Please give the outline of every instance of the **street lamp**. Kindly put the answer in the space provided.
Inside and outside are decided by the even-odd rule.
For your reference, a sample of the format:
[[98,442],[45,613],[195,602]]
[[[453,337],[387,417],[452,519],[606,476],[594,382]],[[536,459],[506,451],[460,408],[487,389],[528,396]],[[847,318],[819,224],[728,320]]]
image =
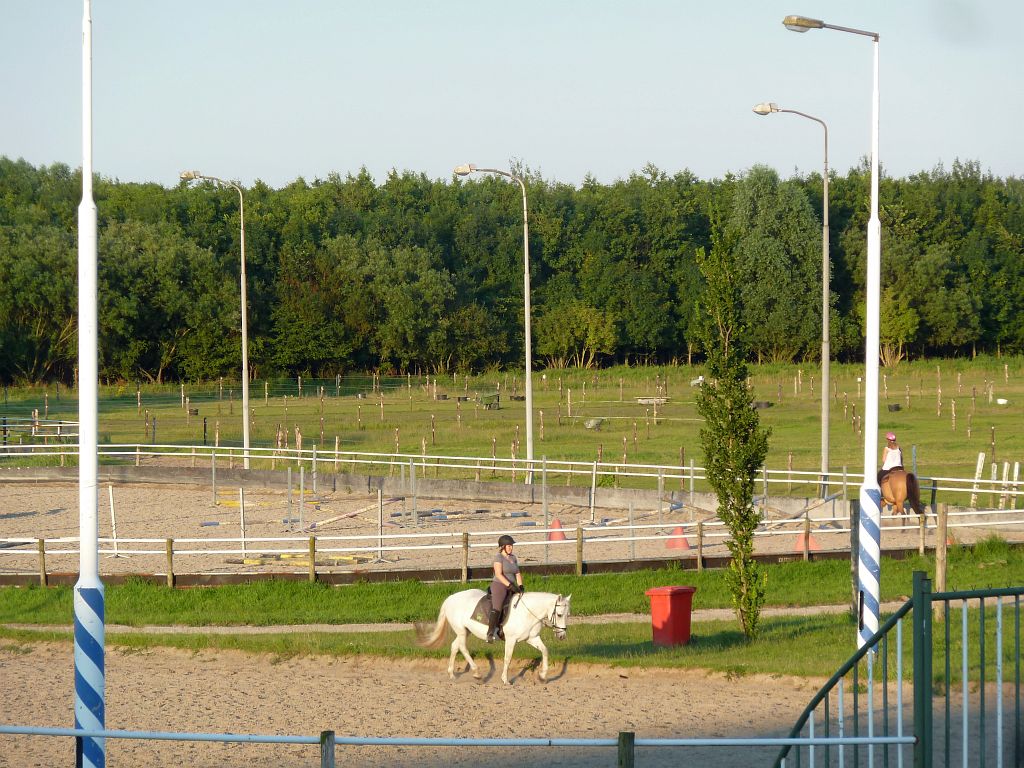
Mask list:
[[247,329],[247,302],[244,209],[243,190],[235,183],[201,173],[195,170],[187,170],[180,174],[181,181],[207,180],[232,188],[238,193],[240,204],[240,270],[242,369],[243,449],[243,461],[245,470],[250,468],[249,386]]
[[877,457],[880,294],[881,229],[878,212],[879,196],[878,150],[879,132],[879,33],[828,24],[820,20],[792,15],[783,19],[783,24],[792,31],[805,32],[811,29],[829,29],[869,37],[873,40],[873,75],[871,129],[871,171],[870,216],[867,228],[866,311],[864,442],[864,476],[860,491],[859,559],[858,564],[859,598],[863,608],[858,638],[858,646],[863,646],[878,629],[879,606],[881,498],[876,476]]
[[800,111],[780,108],[773,102],[757,104],[753,109],[755,113],[763,116],[773,113],[791,113],[819,123],[824,130],[823,210],[822,227],[822,336],[821,354],[822,370],[821,389],[822,393],[821,416],[821,451],[822,497],[826,497],[828,493],[829,449],[829,423],[830,405],[829,396],[830,374],[830,270],[829,247],[829,187],[828,164],[828,127],[823,120]]
[[504,176],[518,183],[522,191],[523,211],[524,286],[525,369],[526,425],[527,455],[527,484],[532,484],[534,455],[533,440],[533,411],[532,366],[531,317],[529,243],[527,197],[526,188],[523,178],[516,174],[496,169],[480,168],[472,164],[466,164],[455,167],[454,174],[464,177],[472,173],[489,173]]

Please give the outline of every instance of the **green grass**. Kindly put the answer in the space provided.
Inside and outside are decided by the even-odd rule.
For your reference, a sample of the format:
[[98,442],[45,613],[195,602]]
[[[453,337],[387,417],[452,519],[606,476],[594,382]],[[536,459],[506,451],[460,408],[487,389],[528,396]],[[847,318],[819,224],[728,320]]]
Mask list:
[[[267,383],[257,379],[251,386],[252,446],[273,447],[279,425],[289,432],[289,445],[295,447],[295,426],[300,427],[307,448],[314,442],[331,451],[337,435],[341,450],[389,453],[398,452],[420,454],[425,442],[427,454],[489,457],[510,458],[513,441],[519,440],[518,458],[524,455],[523,403],[510,401],[506,396],[523,388],[515,374],[490,373],[471,377],[437,376],[437,392],[449,395],[449,400],[433,400],[433,378],[420,377],[384,379],[383,413],[368,377],[349,377],[337,391],[333,381],[306,382],[300,400],[295,380]],[[535,454],[538,459],[592,461],[600,455],[607,462],[628,461],[676,466],[681,460],[703,464],[698,435],[700,423],[689,381],[703,371],[699,367],[617,368],[596,371],[548,370],[534,373]],[[1024,454],[1024,432],[1018,428],[1024,411],[1024,358],[907,362],[884,372],[879,429],[897,431],[909,465],[916,445],[918,473],[927,476],[972,477],[978,453],[984,450],[991,460],[994,434],[996,460],[1019,460]],[[110,443],[152,442],[152,419],[157,419],[157,443],[202,444],[204,416],[210,445],[219,426],[221,445],[241,445],[239,387],[237,383],[186,385],[185,394],[201,415],[189,418],[182,409],[179,385],[147,385],[141,388],[141,409],[136,401],[135,386],[102,387],[100,407],[101,442]],[[760,413],[763,423],[772,429],[767,467],[778,470],[817,471],[820,463],[820,372],[815,364],[751,366],[754,397],[774,404]],[[863,414],[860,365],[832,364],[831,463],[836,473],[861,471],[863,437],[854,431],[855,416]],[[36,387],[10,389],[2,413],[26,418],[34,407],[52,418],[77,419],[77,404],[70,390]],[[501,385],[502,409],[483,411],[472,402],[456,403],[455,396],[491,392]],[[659,395],[659,386],[666,387],[670,401],[659,407],[655,424],[653,406],[636,403],[638,398]],[[585,429],[583,421],[596,416],[605,420],[599,430]],[[810,487],[795,484],[791,492],[802,496]],[[994,385],[993,403],[985,396],[989,381]],[[886,404],[900,404],[900,412],[888,412]],[[954,399],[957,413],[956,430],[951,422]],[[323,402],[316,393],[319,385],[326,387]],[[1007,406],[995,404],[995,397],[1009,399]],[[0,465],[21,461],[4,458]]]
[[[258,582],[247,585],[173,590],[139,581],[106,588],[106,621],[111,624],[217,626],[434,621],[441,599],[462,586],[448,583],[359,584],[343,587],[291,582]],[[589,663],[628,667],[700,668],[735,676],[754,674],[829,677],[855,649],[855,627],[848,613],[826,615],[762,617],[760,637],[751,642],[743,638],[736,621],[693,621],[691,642],[684,647],[655,648],[647,623],[571,624],[568,639],[550,643],[554,675],[564,663]],[[152,647],[175,647],[193,651],[231,649],[271,655],[276,661],[299,655],[377,655],[386,657],[437,659],[440,670],[448,651],[420,649],[412,631],[360,633],[189,634],[107,633],[106,644],[125,653]],[[649,606],[643,591],[653,586],[684,583],[696,586],[694,608],[729,607],[723,572],[665,570],[578,577],[526,578],[531,589],[573,594],[573,613],[579,615],[618,612],[648,612]],[[846,603],[850,591],[847,562],[789,563],[766,567],[769,605],[791,606]],[[992,538],[972,548],[952,548],[946,573],[950,591],[1024,584],[1024,551]],[[72,589],[63,587],[48,588],[6,588],[0,592],[0,624],[70,625],[72,618]],[[882,600],[905,600],[914,570],[935,571],[932,558],[914,558],[902,561],[883,560]],[[70,641],[70,630],[0,629],[8,650],[39,641]],[[985,616],[989,667],[993,666],[995,620],[991,607]],[[959,659],[959,614],[953,610],[952,658]],[[471,639],[471,653],[494,659],[495,649]],[[935,623],[936,659],[945,651],[941,621]],[[976,618],[970,623],[970,648],[977,649],[979,629]],[[1006,642],[1004,663],[1012,669],[1013,642]],[[519,645],[517,657],[536,658],[535,650]],[[978,654],[971,652],[971,678],[978,678]],[[938,661],[934,672],[937,689],[946,683]],[[904,654],[905,675],[912,674],[909,649]],[[896,666],[894,643],[889,648],[890,669]]]
[[[435,620],[440,603],[446,596],[463,588],[461,584],[406,581],[391,583],[360,583],[342,587],[287,581],[258,581],[250,584],[174,590],[140,581],[105,588],[106,621],[115,625],[264,626],[299,624],[385,623]],[[618,612],[647,613],[650,603],[644,592],[652,587],[679,584],[695,585],[694,608],[727,608],[731,605],[724,570],[688,571],[669,568],[618,574],[538,577],[525,573],[529,590],[573,594],[573,614],[583,616]],[[766,566],[769,606],[799,606],[846,603],[850,597],[850,574],[848,561],[799,562]],[[973,548],[951,548],[948,559],[947,582],[949,590],[1024,585],[1024,551],[993,538]],[[73,614],[72,587],[39,588],[35,586],[0,590],[0,623],[71,624]],[[883,559],[881,596],[884,601],[903,599],[910,593],[913,570],[935,571],[933,557],[916,557],[904,560]]]
[[[736,677],[755,674],[825,678],[831,676],[856,649],[856,629],[853,621],[846,613],[811,617],[768,617],[762,620],[759,638],[748,642],[733,621],[693,621],[689,645],[666,648],[653,646],[650,627],[643,623],[571,624],[565,641],[547,639],[554,675],[566,663],[587,663],[619,667],[703,669]],[[178,648],[195,652],[229,650],[270,655],[275,662],[298,656],[347,656],[364,655],[411,659],[436,659],[440,674],[448,653],[447,645],[438,651],[418,647],[413,631],[371,633],[288,633],[261,635],[107,633],[106,645],[126,653],[157,647]],[[0,637],[19,645],[45,641],[71,642],[71,632],[0,629]],[[487,646],[471,636],[469,649],[477,660],[490,659],[501,666],[501,647]],[[978,625],[975,617],[970,624],[970,679],[979,678]],[[955,661],[949,685],[959,681],[959,613],[952,613],[952,657]],[[988,610],[986,620],[987,663],[989,680],[994,666],[994,611]],[[941,621],[934,624],[935,659],[941,660],[945,647]],[[535,650],[521,644],[516,647],[517,658],[540,658]],[[904,650],[904,676],[912,678],[912,657],[909,644]],[[944,683],[944,666],[937,660],[933,674],[937,689]],[[897,661],[894,641],[888,648],[890,675],[894,677]],[[1004,644],[1005,669],[1013,669],[1013,644]],[[909,624],[904,628],[905,640],[909,639]]]

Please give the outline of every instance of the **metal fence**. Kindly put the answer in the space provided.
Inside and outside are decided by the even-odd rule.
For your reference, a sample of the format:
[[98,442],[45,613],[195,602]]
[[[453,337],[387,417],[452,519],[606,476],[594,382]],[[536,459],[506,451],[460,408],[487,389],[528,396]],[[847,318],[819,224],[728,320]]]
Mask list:
[[618,768],[635,768],[636,748],[745,748],[790,746],[830,748],[888,745],[908,745],[914,742],[914,736],[854,737],[735,738],[637,738],[633,732],[620,732],[616,738],[463,738],[339,736],[333,731],[324,731],[318,736],[294,736],[111,730],[88,731],[79,729],[0,725],[0,734],[74,737],[79,750],[82,739],[122,739],[265,744],[320,745],[320,768],[335,768],[337,747],[362,746],[488,748],[539,747],[569,749],[590,748],[616,748]]
[[[774,766],[867,765],[931,767],[937,759],[945,766],[1024,766],[1021,694],[1021,599],[1024,587],[931,593],[931,580],[922,572],[914,572],[913,595],[880,628],[878,632],[840,668],[817,693],[790,732],[790,737],[841,736],[915,736],[914,745],[874,742],[866,746],[786,745],[781,749]],[[904,621],[911,624],[912,652],[904,652]]]

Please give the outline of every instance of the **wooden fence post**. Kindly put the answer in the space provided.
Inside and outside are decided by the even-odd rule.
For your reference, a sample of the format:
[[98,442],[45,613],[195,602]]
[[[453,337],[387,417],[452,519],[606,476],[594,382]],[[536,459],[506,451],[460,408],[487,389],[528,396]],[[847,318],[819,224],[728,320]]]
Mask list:
[[45,587],[48,585],[48,581],[46,569],[45,550],[45,540],[41,538],[37,540],[38,544],[39,562],[39,582],[41,587]]
[[315,558],[316,554],[316,543],[315,536],[309,536],[309,574],[308,578],[309,582],[314,583],[316,580]]
[[166,583],[167,587],[172,588],[175,586],[175,578],[173,568],[173,539],[169,537],[166,541],[166,552],[167,566]]
[[321,768],[335,768],[336,763],[335,758],[336,736],[334,731],[322,731],[320,739],[321,761]]
[[703,569],[703,542],[704,538],[703,531],[703,521],[698,521],[697,526],[697,569],[700,573]]
[[925,554],[926,544],[926,514],[921,514],[919,517],[919,555],[923,556]]
[[806,510],[805,512],[804,521],[803,550],[803,559],[805,562],[809,561],[809,544],[811,532],[809,514]]
[[469,532],[462,532],[462,554],[461,577],[461,583],[466,584],[468,581],[468,570],[469,548]]
[[617,764],[618,768],[634,768],[635,764],[634,758],[635,750],[635,732],[620,732],[618,736],[618,759]]
[[576,531],[576,576],[583,576],[583,530],[581,525],[578,525]]
[[944,592],[946,588],[947,540],[948,504],[944,502],[938,505],[938,515],[936,535],[936,569],[935,592]]

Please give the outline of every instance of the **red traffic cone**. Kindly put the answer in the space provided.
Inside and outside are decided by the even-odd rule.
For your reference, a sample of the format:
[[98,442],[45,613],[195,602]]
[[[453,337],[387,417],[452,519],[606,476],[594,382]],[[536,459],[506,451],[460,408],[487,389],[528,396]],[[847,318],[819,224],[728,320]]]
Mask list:
[[558,519],[554,519],[550,525],[551,530],[549,532],[547,536],[547,541],[566,541],[566,536],[562,529],[562,524]]
[[805,534],[807,537],[807,546],[806,548],[808,552],[816,552],[821,551],[820,547],[814,537],[800,532],[797,537],[793,552],[803,553],[804,549],[804,544]]
[[676,548],[685,550],[689,550],[690,546],[687,539],[684,534],[682,526],[676,526],[666,541],[666,548]]

